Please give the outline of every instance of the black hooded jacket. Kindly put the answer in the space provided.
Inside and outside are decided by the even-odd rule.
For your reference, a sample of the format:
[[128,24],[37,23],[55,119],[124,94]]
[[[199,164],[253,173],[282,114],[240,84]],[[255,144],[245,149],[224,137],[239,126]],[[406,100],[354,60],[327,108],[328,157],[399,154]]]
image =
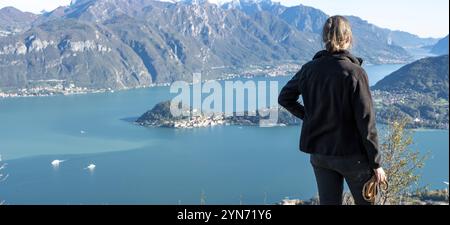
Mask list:
[[[307,153],[323,155],[342,156],[363,154],[367,156],[371,168],[375,169],[380,167],[381,157],[378,147],[378,139],[373,104],[366,72],[361,66],[363,60],[352,55],[347,51],[332,53],[325,51],[320,51],[314,56],[313,60],[304,65],[301,69],[286,85],[281,91],[278,101],[280,105],[297,117],[303,120],[300,142],[300,150]],[[303,99],[303,106],[298,102],[300,95]]]

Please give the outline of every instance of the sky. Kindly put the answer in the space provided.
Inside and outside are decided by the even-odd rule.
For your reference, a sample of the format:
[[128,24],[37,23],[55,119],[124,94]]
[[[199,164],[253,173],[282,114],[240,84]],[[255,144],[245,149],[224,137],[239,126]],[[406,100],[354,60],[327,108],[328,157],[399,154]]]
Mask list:
[[[424,37],[433,37],[438,38],[446,36],[449,32],[449,0],[273,0],[287,6],[297,5],[301,4],[314,7],[320,9],[329,15],[354,15],[362,18],[378,26],[395,30],[400,30],[409,32]],[[55,8],[62,5],[68,5],[71,0],[0,0],[0,8],[7,6],[13,6],[23,11],[38,13],[43,10],[50,11]],[[225,0],[209,0],[212,2]]]

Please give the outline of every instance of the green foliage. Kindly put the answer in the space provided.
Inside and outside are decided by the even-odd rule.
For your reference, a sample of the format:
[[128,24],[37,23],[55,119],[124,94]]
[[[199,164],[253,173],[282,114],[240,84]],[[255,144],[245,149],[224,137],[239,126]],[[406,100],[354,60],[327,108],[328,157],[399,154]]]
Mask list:
[[383,155],[383,167],[388,177],[389,187],[387,191],[381,193],[376,203],[382,205],[389,204],[393,205],[404,204],[403,200],[411,193],[419,189],[418,184],[420,177],[419,169],[422,169],[427,158],[428,154],[423,155],[417,150],[412,149],[411,146],[413,144],[412,133],[413,131],[406,128],[409,122],[408,119],[403,118],[401,119],[395,119],[390,121],[385,132],[384,139],[380,146],[380,149]]
[[425,200],[438,201],[445,202],[449,202],[449,194],[448,189],[443,189],[441,190],[431,190],[433,191],[428,190],[422,191],[415,194],[414,197],[418,197],[420,199]]
[[449,117],[449,109],[448,100],[443,98],[436,99],[436,98],[428,94],[421,93],[410,91],[406,91],[402,93],[398,93],[383,91],[374,91],[374,98],[376,103],[377,113],[377,121],[384,124],[388,123],[390,118],[394,115],[398,117],[405,117],[411,120],[419,119],[413,123],[409,123],[407,127],[420,128],[448,129]]
[[448,106],[449,94],[449,70],[448,55],[443,56],[424,58],[407,65],[387,76],[380,81],[373,87],[374,91],[374,97],[377,108],[377,117],[379,122],[386,123],[390,118],[394,114],[401,117],[407,117],[416,121],[407,125],[411,127],[421,127],[441,129],[448,129],[449,105]]

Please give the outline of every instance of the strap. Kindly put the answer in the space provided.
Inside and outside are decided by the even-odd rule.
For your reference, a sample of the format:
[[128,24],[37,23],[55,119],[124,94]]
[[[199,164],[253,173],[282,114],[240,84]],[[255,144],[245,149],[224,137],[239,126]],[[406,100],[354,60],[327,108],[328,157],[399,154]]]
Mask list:
[[367,201],[372,203],[373,204],[375,203],[376,197],[378,194],[379,190],[386,191],[387,191],[388,187],[388,183],[386,182],[377,182],[376,176],[374,174],[371,179],[364,184],[362,192],[363,198]]

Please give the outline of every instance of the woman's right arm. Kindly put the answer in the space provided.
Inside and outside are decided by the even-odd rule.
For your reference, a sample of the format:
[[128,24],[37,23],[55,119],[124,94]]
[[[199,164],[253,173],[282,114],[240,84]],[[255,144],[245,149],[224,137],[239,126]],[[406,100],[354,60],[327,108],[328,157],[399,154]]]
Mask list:
[[300,70],[282,89],[279,95],[278,99],[278,103],[292,114],[300,119],[304,119],[305,112],[304,110],[304,106],[299,103],[298,101],[301,94],[299,83],[302,70]]

